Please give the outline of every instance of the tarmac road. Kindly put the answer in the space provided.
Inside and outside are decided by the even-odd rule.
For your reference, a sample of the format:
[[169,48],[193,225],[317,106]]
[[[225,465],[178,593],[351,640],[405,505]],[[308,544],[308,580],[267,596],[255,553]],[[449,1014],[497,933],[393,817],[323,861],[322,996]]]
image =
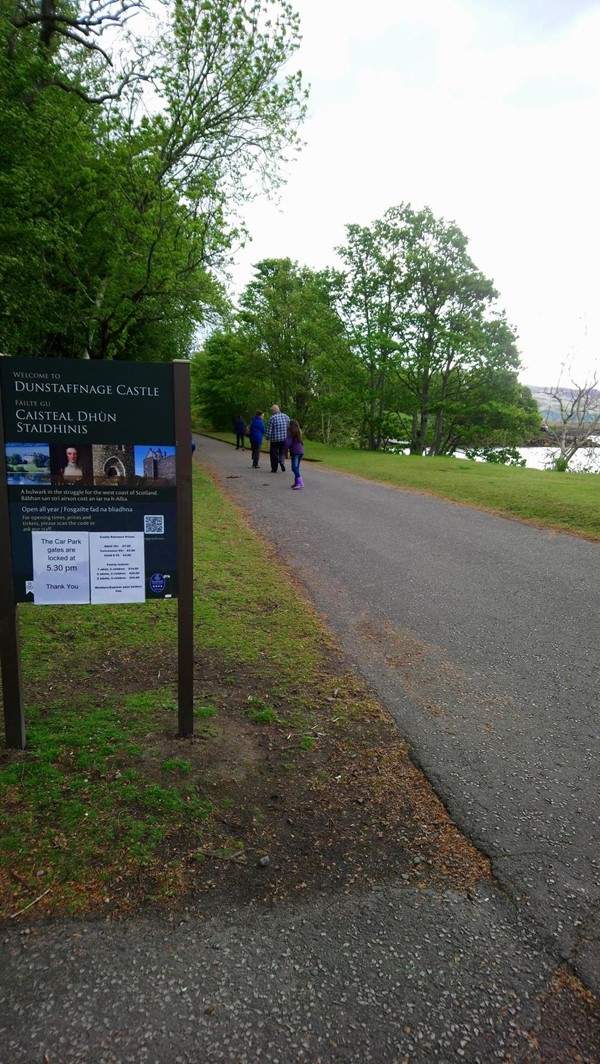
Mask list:
[[416,758],[462,831],[491,859],[495,876],[555,955],[565,958],[588,987],[600,993],[600,803],[599,799],[600,545],[564,534],[556,534],[427,496],[383,486],[304,462],[305,490],[291,493],[292,472],[271,474],[267,455],[258,471],[251,469],[249,455],[220,442],[202,437],[199,454],[300,577],[348,655],[394,715]]
[[202,437],[197,453],[299,575],[350,657],[395,714],[398,724],[456,821],[492,859],[496,877],[471,895],[396,882],[350,894],[315,895],[270,908],[256,904],[238,910],[204,896],[182,915],[134,917],[117,921],[49,920],[26,926],[6,920],[0,932],[0,1064],[488,1064],[597,1064],[600,1060],[600,1007],[572,981],[567,961],[598,991],[597,668],[598,545],[546,533],[458,506],[336,474],[306,463],[305,491],[290,492],[291,475],[252,470],[248,453]]

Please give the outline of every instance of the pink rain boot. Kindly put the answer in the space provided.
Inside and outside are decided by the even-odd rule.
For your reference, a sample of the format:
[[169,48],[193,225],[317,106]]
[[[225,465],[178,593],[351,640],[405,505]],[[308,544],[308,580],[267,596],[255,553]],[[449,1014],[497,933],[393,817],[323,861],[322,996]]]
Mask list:
[[298,477],[297,477],[295,482],[293,486],[292,484],[292,489],[297,489],[295,490],[301,489],[304,487],[302,477],[300,476]]

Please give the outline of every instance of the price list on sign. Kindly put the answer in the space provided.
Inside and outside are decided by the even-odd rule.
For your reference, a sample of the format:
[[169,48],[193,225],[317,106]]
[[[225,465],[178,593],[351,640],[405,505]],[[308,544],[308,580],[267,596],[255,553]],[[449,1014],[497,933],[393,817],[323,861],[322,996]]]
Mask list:
[[91,603],[143,602],[145,598],[144,563],[144,533],[119,534],[115,533],[90,534],[91,592]]

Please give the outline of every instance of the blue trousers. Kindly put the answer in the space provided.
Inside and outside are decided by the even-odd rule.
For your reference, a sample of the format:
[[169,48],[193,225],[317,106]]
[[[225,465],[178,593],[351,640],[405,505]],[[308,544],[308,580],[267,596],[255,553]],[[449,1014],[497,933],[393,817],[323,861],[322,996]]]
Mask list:
[[300,464],[303,456],[299,454],[291,454],[291,464],[292,472],[296,478],[300,476]]

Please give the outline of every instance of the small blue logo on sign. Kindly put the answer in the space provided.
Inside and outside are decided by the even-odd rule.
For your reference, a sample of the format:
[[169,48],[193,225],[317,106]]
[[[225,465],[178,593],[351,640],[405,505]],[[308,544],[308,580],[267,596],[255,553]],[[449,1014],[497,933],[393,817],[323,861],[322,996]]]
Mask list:
[[151,591],[158,593],[163,592],[165,588],[166,584],[165,579],[163,575],[159,573],[155,573],[150,577],[149,584]]

